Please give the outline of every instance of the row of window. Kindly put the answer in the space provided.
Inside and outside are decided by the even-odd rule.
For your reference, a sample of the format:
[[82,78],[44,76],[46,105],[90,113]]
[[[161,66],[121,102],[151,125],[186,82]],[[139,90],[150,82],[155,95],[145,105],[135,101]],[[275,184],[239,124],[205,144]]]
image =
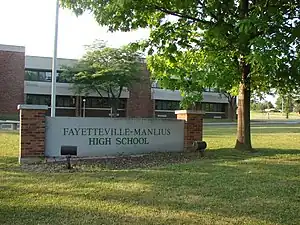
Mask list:
[[225,112],[225,105],[227,104],[217,103],[201,103],[201,109],[206,112]]
[[[110,108],[109,100],[108,98],[90,97],[86,97],[85,100],[85,107],[88,108]],[[119,109],[125,109],[126,107],[126,99],[120,99],[119,102]]]
[[[208,112],[225,112],[225,105],[227,104],[217,103],[197,103],[195,109],[198,110],[202,110]],[[155,103],[155,110],[176,110],[180,109],[180,102],[178,101],[159,100],[156,100]]]
[[179,101],[175,101],[159,100],[155,100],[155,109],[158,110],[176,110],[180,109],[180,103]]
[[[27,94],[26,97],[26,104],[45,105],[51,106],[51,96],[49,95],[39,95]],[[56,96],[56,106],[59,107],[75,107],[76,102],[76,98],[75,97],[67,96]]]
[[[32,81],[38,81],[51,82],[52,78],[52,73],[51,71],[39,70],[34,70],[26,69],[25,72],[25,80]],[[58,71],[56,75],[56,81],[59,82],[63,83],[67,82],[61,75],[60,77],[61,71]]]
[[[110,108],[110,103],[109,105],[108,99],[104,99],[95,97],[84,97],[86,98],[82,98],[81,105],[87,108]],[[26,104],[45,105],[51,106],[51,96],[49,95],[39,95],[27,94],[26,99]],[[75,107],[76,105],[76,97],[70,96],[62,96],[58,95],[57,97],[56,95],[56,106],[59,107]],[[120,99],[119,105],[119,109],[125,109],[126,107],[126,99]]]
[[[52,78],[52,73],[51,71],[39,70],[26,69],[25,72],[25,80],[32,81],[40,81],[51,82]],[[67,81],[66,79],[61,76],[60,77],[61,71],[58,71],[57,74],[56,80],[57,82],[66,83]],[[204,90],[202,91],[209,92],[218,92],[218,89],[214,88],[204,88]],[[152,83],[152,88],[161,88],[157,81]]]
[[[219,90],[216,88],[204,88],[203,91],[206,92],[212,92],[219,93]],[[152,88],[154,88],[161,89],[160,85],[156,82],[153,82],[152,84]]]
[[[81,99],[81,105],[87,108],[110,108],[109,99],[105,98],[93,97],[86,97]],[[39,95],[27,94],[26,97],[26,104],[46,105],[51,106],[51,95]],[[225,112],[225,104],[219,103],[197,103],[195,110],[202,110],[208,112]],[[176,110],[180,109],[180,101],[156,100],[155,103],[155,110]],[[58,95],[56,98],[56,107],[76,107],[76,97],[72,96],[62,96]],[[119,109],[126,109],[126,99],[120,99],[119,105]]]

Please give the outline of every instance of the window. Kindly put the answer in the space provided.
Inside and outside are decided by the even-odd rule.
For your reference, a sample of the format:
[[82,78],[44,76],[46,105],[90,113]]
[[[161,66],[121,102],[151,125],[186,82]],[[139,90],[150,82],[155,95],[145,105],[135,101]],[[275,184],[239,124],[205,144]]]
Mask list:
[[51,99],[50,95],[39,95],[27,94],[26,97],[26,104],[42,105],[46,105],[50,106],[51,104]]
[[59,107],[75,107],[76,102],[75,97],[69,96],[56,96],[56,106]]
[[[41,95],[27,94],[26,97],[26,104],[42,105],[46,105],[51,106],[51,96],[49,95]],[[69,96],[56,96],[56,106],[59,107],[75,107],[76,102],[75,97]]]
[[25,80],[36,81],[40,80],[39,79],[39,72],[37,71],[31,71],[25,70]]
[[203,103],[201,104],[202,106],[202,110],[208,112],[225,112],[225,104],[219,103]]
[[45,80],[47,81],[51,81],[52,79],[52,72],[45,72]]
[[209,112],[210,110],[210,104],[208,103],[202,103],[202,110],[206,112]]
[[[86,97],[86,108],[111,108],[110,104],[109,103],[108,98],[92,97]],[[125,109],[126,107],[126,99],[119,99],[119,109]]]
[[180,103],[179,101],[175,101],[161,100],[156,100],[155,103],[155,109],[158,110],[175,110],[180,109]]
[[[40,70],[30,69],[26,69],[25,72],[25,80],[32,81],[40,81],[51,82],[52,80],[52,72],[48,70]],[[59,77],[61,73],[61,71],[58,71],[56,75],[56,78],[57,82],[66,82],[66,79]]]

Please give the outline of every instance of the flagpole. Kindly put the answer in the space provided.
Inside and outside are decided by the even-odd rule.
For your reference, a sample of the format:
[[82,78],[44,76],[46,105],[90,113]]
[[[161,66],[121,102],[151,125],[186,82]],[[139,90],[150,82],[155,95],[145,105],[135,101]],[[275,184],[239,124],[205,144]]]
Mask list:
[[52,67],[52,77],[51,96],[51,117],[55,117],[56,96],[56,83],[57,65],[57,51],[58,33],[58,26],[59,8],[59,0],[56,0],[56,12],[55,25],[54,44],[53,54]]

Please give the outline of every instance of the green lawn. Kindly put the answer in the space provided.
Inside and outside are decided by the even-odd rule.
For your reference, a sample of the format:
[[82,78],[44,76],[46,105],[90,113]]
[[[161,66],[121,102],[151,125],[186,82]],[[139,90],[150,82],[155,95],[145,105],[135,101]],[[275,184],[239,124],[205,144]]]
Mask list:
[[[254,120],[287,120],[285,115],[284,113],[276,112],[270,112],[269,114],[264,112],[253,112],[252,110],[251,115],[251,119]],[[289,118],[288,120],[299,120],[300,119],[300,115],[297,113],[293,112],[289,114]]]
[[[296,120],[300,120],[300,115],[297,113],[293,112],[289,114],[289,119],[286,119],[285,114],[283,114],[279,112],[270,112],[269,115],[267,113],[263,112],[257,112],[251,111],[250,116],[252,121],[281,121]],[[208,123],[212,123],[229,122],[233,122],[229,119],[218,119],[204,118],[204,122]]]
[[96,164],[76,165],[75,170],[71,172],[66,171],[60,166],[43,166],[18,167],[16,163],[18,150],[18,135],[13,133],[0,133],[0,224],[98,224],[226,224],[300,224],[300,126],[277,126],[253,127],[253,144],[258,153],[245,153],[233,150],[235,131],[235,127],[224,127],[206,126],[204,130],[206,140],[209,148],[205,158],[201,158],[197,155],[173,155],[171,160],[167,160],[165,154],[151,156],[133,161],[125,160],[98,165]]

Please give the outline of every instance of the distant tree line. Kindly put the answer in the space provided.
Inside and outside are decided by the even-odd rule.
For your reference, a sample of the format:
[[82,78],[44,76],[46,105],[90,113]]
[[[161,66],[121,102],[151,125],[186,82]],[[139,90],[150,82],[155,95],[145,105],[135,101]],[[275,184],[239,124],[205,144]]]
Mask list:
[[271,109],[275,107],[274,106],[272,103],[273,102],[267,101],[260,102],[256,101],[252,101],[250,107],[252,112],[253,111],[263,111],[267,109]]

